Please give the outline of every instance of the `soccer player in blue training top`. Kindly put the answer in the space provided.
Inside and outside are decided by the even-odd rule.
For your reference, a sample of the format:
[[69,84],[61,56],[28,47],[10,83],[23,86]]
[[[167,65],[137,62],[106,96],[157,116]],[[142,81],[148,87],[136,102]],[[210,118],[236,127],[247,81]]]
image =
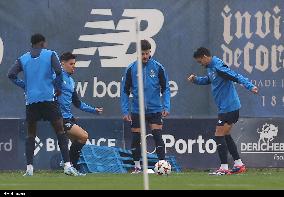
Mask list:
[[[201,47],[195,51],[193,56],[197,62],[203,66],[207,69],[207,76],[203,77],[199,77],[193,74],[191,74],[188,78],[189,81],[199,85],[206,85],[211,84],[212,93],[216,104],[218,108],[218,120],[215,133],[215,140],[217,144],[217,150],[221,161],[221,165],[219,169],[210,175],[221,175],[241,173],[245,172],[246,170],[245,166],[240,158],[236,145],[233,139],[230,134],[231,129],[233,125],[238,121],[239,115],[239,110],[241,106],[240,101],[238,95],[234,86],[234,82],[241,84],[247,89],[256,94],[258,93],[258,88],[252,84],[249,80],[245,78],[241,75],[236,73],[225,65],[223,61],[215,56],[212,57],[209,50],[205,48]],[[234,164],[233,168],[229,171],[227,157],[228,151],[232,156],[234,160]]]
[[[162,128],[163,122],[162,118],[167,116],[170,111],[170,91],[168,79],[165,69],[162,64],[151,58],[151,44],[146,40],[141,40],[142,57],[144,86],[145,108],[145,119],[149,124],[156,146],[156,150],[159,160],[165,160],[165,145],[162,136]],[[137,173],[141,172],[140,160],[141,156],[140,137],[140,126],[138,98],[138,90],[137,67],[137,60],[127,67],[125,74],[122,81],[121,98],[121,108],[123,115],[123,120],[131,122],[132,140],[131,148],[132,150],[132,155],[135,165],[133,173]],[[131,93],[133,94],[132,102],[131,115],[129,108],[129,97]],[[162,97],[159,95],[162,94]]]
[[[56,52],[46,49],[47,44],[44,36],[40,34],[35,34],[31,36],[32,48],[16,60],[15,64],[11,67],[8,73],[8,76],[10,80],[25,91],[26,108],[27,136],[25,146],[27,165],[27,169],[24,176],[33,176],[33,158],[35,146],[35,142],[37,122],[42,119],[50,122],[57,136],[59,145],[64,161],[64,174],[77,176],[78,174],[75,168],[72,167],[70,162],[68,146],[68,139],[64,131],[63,125],[63,121],[58,102],[56,99],[61,92],[62,76],[61,66]],[[18,78],[17,74],[23,71],[24,75],[24,81]]]
[[58,98],[62,115],[63,117],[64,129],[72,142],[69,153],[71,162],[76,169],[79,170],[78,162],[82,147],[84,146],[88,138],[88,134],[85,130],[78,126],[74,117],[72,113],[71,107],[72,103],[77,108],[83,111],[93,113],[103,113],[103,108],[92,107],[81,101],[80,100],[75,89],[75,83],[71,75],[74,74],[75,70],[76,56],[69,52],[61,54],[60,59],[63,69],[62,73],[63,75],[62,94]]

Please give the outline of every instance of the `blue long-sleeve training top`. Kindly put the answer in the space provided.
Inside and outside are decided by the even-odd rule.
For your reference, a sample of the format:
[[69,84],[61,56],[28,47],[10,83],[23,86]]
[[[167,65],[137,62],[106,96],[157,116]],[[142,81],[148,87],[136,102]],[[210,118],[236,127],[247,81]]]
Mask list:
[[223,61],[215,56],[213,56],[211,61],[207,68],[207,76],[203,77],[196,77],[193,83],[200,85],[206,85],[211,84],[211,88],[214,99],[216,104],[218,108],[218,113],[225,113],[237,110],[241,107],[240,101],[233,82],[236,82],[243,85],[246,89],[251,90],[254,86],[248,79],[230,69],[227,65],[225,65]]
[[[55,101],[55,92],[61,90],[62,79],[61,70],[61,65],[58,57],[56,52],[51,50],[45,49],[32,48],[31,50],[23,55],[17,59],[15,63],[10,69],[7,74],[9,79],[18,86],[24,89],[25,93],[26,105],[34,103],[42,102],[47,101]],[[18,78],[17,74],[23,71],[24,73],[24,80]]]
[[[144,92],[145,112],[146,114],[151,113],[161,112],[164,110],[170,112],[170,90],[169,86],[168,77],[162,64],[151,58],[150,58],[148,62],[143,65],[143,74]],[[135,63],[130,64],[127,68],[124,76],[122,81],[121,94],[121,108],[123,115],[128,115],[130,112],[135,113],[139,113],[138,87],[137,70],[137,61],[133,62]],[[131,111],[129,108],[129,98],[131,93],[133,97],[131,105]]]
[[73,79],[70,74],[69,74],[63,70],[62,72],[63,76],[62,92],[60,96],[58,97],[58,101],[60,105],[61,112],[64,119],[68,119],[73,117],[72,111],[71,109],[72,103],[77,108],[78,108],[83,111],[92,113],[96,113],[96,111],[95,107],[92,107],[81,101],[80,100],[76,91],[75,90],[75,83]]

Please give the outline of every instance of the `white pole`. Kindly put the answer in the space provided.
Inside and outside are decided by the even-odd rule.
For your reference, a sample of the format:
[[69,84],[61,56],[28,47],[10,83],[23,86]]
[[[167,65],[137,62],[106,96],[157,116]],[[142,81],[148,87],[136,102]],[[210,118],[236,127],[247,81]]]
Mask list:
[[137,49],[137,53],[138,73],[138,87],[139,107],[140,124],[141,140],[142,155],[143,167],[143,172],[144,186],[144,190],[149,190],[149,179],[147,171],[148,169],[147,151],[146,149],[147,145],[146,144],[146,133],[145,118],[145,114],[144,95],[143,76],[142,62],[141,53],[142,55],[141,49],[140,30],[140,25],[138,19],[136,19],[136,31],[137,41],[136,45]]

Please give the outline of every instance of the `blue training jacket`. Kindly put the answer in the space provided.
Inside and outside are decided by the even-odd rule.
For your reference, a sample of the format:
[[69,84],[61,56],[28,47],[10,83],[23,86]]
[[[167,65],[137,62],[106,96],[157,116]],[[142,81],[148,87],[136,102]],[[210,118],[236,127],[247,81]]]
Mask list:
[[241,106],[239,98],[234,85],[234,82],[236,82],[243,85],[246,89],[251,90],[254,86],[249,80],[241,75],[236,73],[232,70],[226,65],[225,65],[223,61],[215,56],[213,56],[211,63],[207,67],[207,76],[203,77],[196,77],[193,83],[200,85],[206,85],[211,84],[212,93],[216,104],[218,108],[218,113],[225,113],[233,111],[240,109]]
[[[24,72],[24,82],[19,81],[20,87],[25,88],[25,92],[26,102],[27,105],[34,103],[48,101],[55,101],[55,86],[54,82],[55,76],[55,72],[52,67],[51,62],[52,55],[54,54],[57,56],[56,52],[46,49],[42,49],[38,57],[32,57],[31,53],[27,52],[18,59],[22,65],[22,69]],[[59,90],[61,84],[57,84]]]
[[[164,110],[170,112],[170,90],[169,86],[168,77],[163,66],[158,62],[151,58],[150,58],[147,64],[143,65],[143,72],[144,92],[145,112],[146,114],[151,113],[161,112]],[[137,60],[127,67],[125,74],[122,81],[121,96],[121,108],[123,115],[128,115],[130,111],[129,108],[129,97],[131,93],[133,97],[132,99],[131,112],[134,113],[139,113],[138,89],[137,66]]]
[[58,97],[58,101],[60,105],[61,112],[64,119],[68,119],[73,117],[73,115],[71,109],[71,105],[73,102],[73,105],[83,111],[92,113],[96,113],[95,107],[92,107],[81,101],[80,100],[78,97],[77,93],[75,90],[75,83],[73,79],[70,74],[69,74],[63,70],[62,69],[63,77],[62,92],[60,96]]

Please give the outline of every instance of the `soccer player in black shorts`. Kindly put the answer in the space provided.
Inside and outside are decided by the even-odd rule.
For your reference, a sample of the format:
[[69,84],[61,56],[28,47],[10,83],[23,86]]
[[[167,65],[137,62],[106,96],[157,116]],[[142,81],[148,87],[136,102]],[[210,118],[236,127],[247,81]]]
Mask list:
[[81,151],[86,142],[88,138],[88,133],[82,128],[78,125],[73,115],[71,108],[73,104],[77,108],[83,111],[95,114],[99,114],[103,112],[103,108],[99,107],[93,107],[81,101],[80,100],[76,91],[75,87],[75,83],[71,75],[74,74],[75,70],[76,56],[70,52],[66,52],[60,56],[60,60],[63,68],[62,72],[63,76],[62,93],[58,98],[59,103],[64,123],[64,129],[67,133],[68,136],[72,142],[69,153],[71,162],[74,167],[79,170],[78,162]]
[[[238,121],[239,115],[239,110],[241,106],[240,101],[238,95],[234,86],[234,82],[241,84],[247,89],[254,93],[258,93],[258,88],[252,84],[249,80],[241,75],[236,73],[225,65],[223,61],[215,56],[212,57],[210,52],[207,48],[201,47],[194,52],[194,56],[195,60],[207,69],[207,76],[203,77],[199,77],[193,74],[191,74],[188,78],[189,81],[199,85],[206,85],[211,84],[212,93],[216,104],[218,108],[218,120],[215,133],[215,140],[217,144],[217,149],[221,163],[220,168],[216,171],[209,174],[216,175],[221,175],[241,173],[245,172],[246,170],[245,166],[240,158],[236,145],[233,139],[230,134],[231,129],[234,124]],[[228,151],[232,156],[234,160],[234,164],[233,168],[229,171],[228,165],[228,161],[227,157]]]
[[[64,163],[64,174],[77,176],[78,174],[75,168],[72,167],[70,161],[68,147],[68,139],[64,131],[62,117],[57,100],[57,96],[61,94],[62,76],[61,66],[56,52],[46,49],[47,46],[45,38],[42,34],[35,34],[31,36],[32,49],[17,59],[15,63],[8,72],[8,77],[13,83],[25,90],[26,110],[26,119],[28,127],[27,132],[27,136],[25,145],[25,149],[27,164],[27,169],[24,176],[33,176],[33,158],[35,146],[35,142],[37,122],[41,120],[49,121],[57,135],[59,147],[63,157]],[[24,74],[24,80],[19,79],[17,75],[22,71]]]
[[[149,124],[156,146],[156,151],[159,160],[165,160],[165,146],[162,137],[163,117],[169,116],[170,108],[170,91],[168,79],[164,66],[152,58],[151,57],[151,45],[149,41],[145,40],[141,40],[142,56],[144,86],[145,106],[145,119]],[[123,120],[131,122],[132,140],[131,148],[132,150],[132,155],[135,165],[133,173],[137,173],[141,172],[140,160],[141,156],[140,137],[140,131],[139,112],[138,99],[137,60],[127,67],[122,83],[121,94],[121,107],[123,115]],[[131,111],[129,109],[129,97],[131,93],[133,94]],[[159,97],[161,93],[163,97]]]

